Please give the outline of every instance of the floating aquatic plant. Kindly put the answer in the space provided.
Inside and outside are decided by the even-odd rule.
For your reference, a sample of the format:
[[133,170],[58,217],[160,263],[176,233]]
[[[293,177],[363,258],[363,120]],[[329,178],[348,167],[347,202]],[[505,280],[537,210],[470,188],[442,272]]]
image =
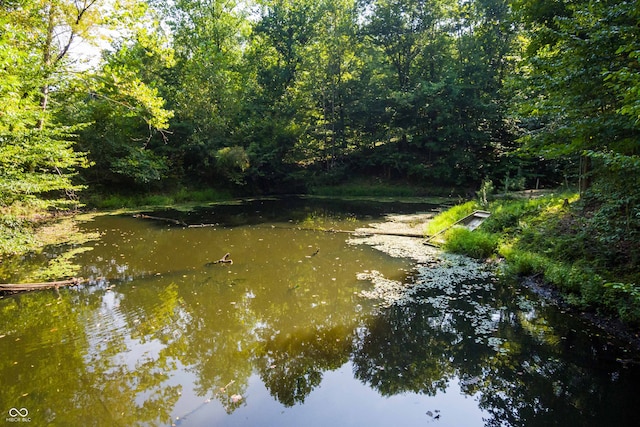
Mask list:
[[349,244],[368,244],[379,250],[392,256],[414,259],[416,263],[416,273],[410,281],[404,282],[389,279],[377,270],[360,272],[356,279],[370,281],[374,287],[360,292],[361,297],[378,301],[381,308],[414,304],[427,304],[440,311],[464,318],[468,321],[476,332],[477,342],[486,344],[499,352],[503,339],[494,336],[498,328],[501,309],[485,302],[488,295],[495,290],[493,271],[484,263],[461,255],[445,253],[436,248],[424,245],[419,239],[393,236],[374,235],[366,237],[350,239]]

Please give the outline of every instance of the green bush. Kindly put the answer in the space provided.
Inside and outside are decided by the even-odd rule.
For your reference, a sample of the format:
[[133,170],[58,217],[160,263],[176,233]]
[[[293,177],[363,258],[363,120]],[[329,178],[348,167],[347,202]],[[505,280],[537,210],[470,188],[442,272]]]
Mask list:
[[504,257],[508,264],[508,272],[512,274],[525,276],[544,273],[546,267],[549,262],[547,258],[539,254],[527,251],[515,250],[509,246],[504,246],[499,249],[499,254]]
[[617,313],[623,321],[635,324],[640,324],[640,287],[630,283],[604,283],[603,300],[609,306],[614,307]]
[[498,242],[497,236],[480,230],[471,231],[463,227],[453,227],[445,233],[445,242],[444,247],[447,251],[465,255],[475,258],[480,259],[488,258],[494,254],[497,248]]

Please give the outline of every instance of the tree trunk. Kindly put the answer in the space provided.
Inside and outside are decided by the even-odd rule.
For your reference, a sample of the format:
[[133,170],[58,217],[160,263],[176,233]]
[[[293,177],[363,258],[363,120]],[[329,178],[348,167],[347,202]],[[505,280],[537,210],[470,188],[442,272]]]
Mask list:
[[581,195],[590,187],[591,183],[591,178],[592,162],[590,157],[586,156],[581,156],[579,163],[579,191]]

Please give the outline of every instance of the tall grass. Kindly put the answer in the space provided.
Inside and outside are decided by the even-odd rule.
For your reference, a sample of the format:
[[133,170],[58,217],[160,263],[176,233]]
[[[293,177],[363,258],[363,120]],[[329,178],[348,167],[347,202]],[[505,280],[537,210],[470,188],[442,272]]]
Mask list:
[[444,237],[445,239],[444,249],[450,252],[462,254],[479,259],[483,259],[491,257],[496,251],[498,244],[498,236],[494,234],[481,231],[481,230],[472,231],[466,228],[460,227],[453,227],[446,232]]
[[470,214],[477,209],[477,204],[474,200],[466,203],[454,206],[453,207],[442,212],[434,217],[428,224],[425,232],[428,236],[432,236],[448,228],[461,219]]

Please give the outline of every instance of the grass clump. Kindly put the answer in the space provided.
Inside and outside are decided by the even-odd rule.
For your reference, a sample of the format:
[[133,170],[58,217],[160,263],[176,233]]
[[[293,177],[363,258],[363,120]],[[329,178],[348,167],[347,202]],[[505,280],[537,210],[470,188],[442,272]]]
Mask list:
[[472,231],[466,228],[460,227],[453,227],[446,232],[444,237],[445,239],[444,249],[450,252],[462,254],[479,259],[483,259],[491,257],[495,253],[498,243],[498,237],[494,234],[485,232],[480,230]]

